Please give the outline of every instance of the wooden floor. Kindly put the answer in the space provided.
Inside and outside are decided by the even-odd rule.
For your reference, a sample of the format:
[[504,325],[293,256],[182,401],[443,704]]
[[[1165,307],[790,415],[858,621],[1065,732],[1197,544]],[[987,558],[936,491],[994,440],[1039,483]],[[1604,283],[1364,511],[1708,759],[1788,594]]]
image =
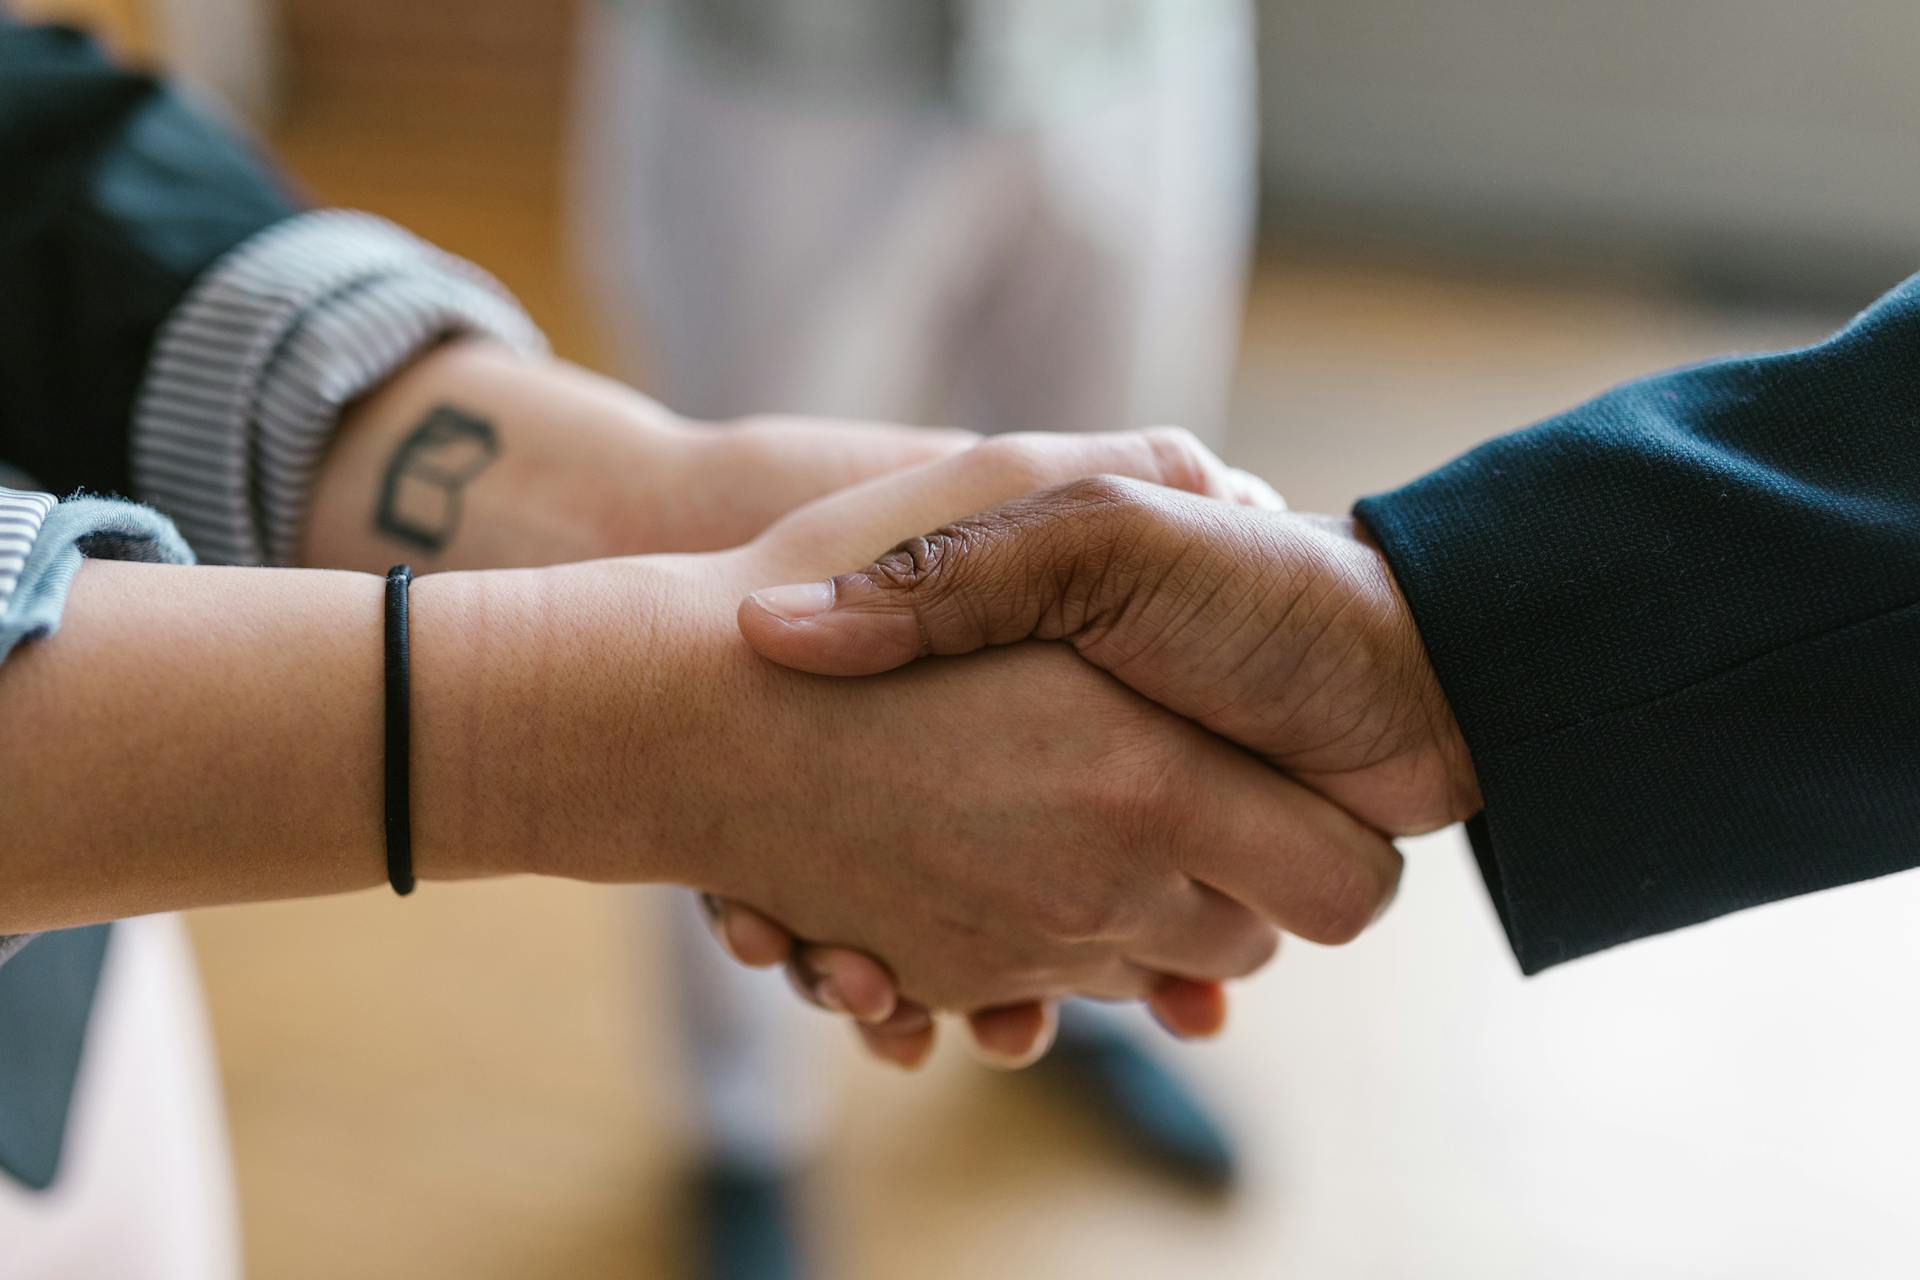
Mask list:
[[[198,913],[192,920],[226,1072],[251,1274],[260,1277],[668,1277],[678,1274],[682,1091],[661,981],[633,894],[531,880],[430,889],[403,903],[385,895]],[[1414,944],[1387,940],[1368,960],[1301,949],[1249,991],[1226,1042],[1181,1054],[1241,1133],[1252,1167],[1246,1190],[1224,1206],[1174,1194],[1031,1082],[989,1074],[948,1050],[924,1076],[906,1078],[843,1055],[847,1105],[808,1187],[825,1277],[1218,1277],[1323,1276],[1597,1274],[1580,1243],[1610,1230],[1600,1201],[1583,1218],[1575,1188],[1544,1217],[1537,1202],[1515,1253],[1495,1193],[1449,1210],[1446,1229],[1417,1213],[1424,1186],[1397,1186],[1393,1140],[1379,1126],[1398,1076],[1362,1051],[1405,1052],[1378,1028],[1396,1017],[1416,1025],[1435,978],[1355,977]],[[1575,282],[1503,281],[1276,251],[1260,270],[1230,453],[1266,474],[1301,507],[1343,509],[1357,493],[1401,481],[1478,439],[1566,405],[1614,380],[1680,359],[1810,338],[1832,317],[1736,313]],[[383,211],[498,272],[526,301],[566,354],[597,356],[560,253],[550,112],[522,128],[458,128],[360,102],[296,113],[278,141],[316,197]],[[1428,843],[1398,913],[1424,913],[1430,933],[1399,934],[1457,959],[1465,989],[1520,987],[1455,844]],[[1473,1134],[1447,1132],[1448,1099],[1435,1095],[1422,1177],[1441,1183],[1451,1140],[1469,1171],[1481,1163]],[[1410,1221],[1440,1231],[1449,1250],[1415,1273],[1390,1261]],[[1302,1163],[1347,1131],[1372,1136],[1373,1164]],[[1352,1051],[1307,1056],[1297,1037],[1347,1031]],[[1342,1007],[1362,989],[1389,993],[1386,1008]],[[1367,1227],[1371,1203],[1401,1206],[1403,1217]],[[1673,1258],[1712,1258],[1711,1240]]]

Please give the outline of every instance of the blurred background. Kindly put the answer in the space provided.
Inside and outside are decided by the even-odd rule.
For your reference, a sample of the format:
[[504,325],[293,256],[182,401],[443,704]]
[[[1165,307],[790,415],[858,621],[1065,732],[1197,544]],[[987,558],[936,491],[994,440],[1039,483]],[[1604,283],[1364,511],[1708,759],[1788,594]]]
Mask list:
[[[846,1097],[800,1185],[818,1275],[833,1277],[1910,1276],[1919,1242],[1920,876],[1867,884],[1748,914],[1521,981],[1457,832],[1411,841],[1402,899],[1374,936],[1341,953],[1298,945],[1244,991],[1221,1043],[1177,1050],[1177,1063],[1235,1140],[1243,1172],[1229,1197],[1181,1192],[1040,1084],[991,1076],[950,1045],[918,1078],[811,1050],[794,1067],[846,1074]],[[1677,362],[1816,340],[1920,261],[1919,7],[1878,0],[1612,0],[1604,5],[1517,0],[1271,0],[1258,6],[1259,231],[1225,417],[1213,438],[1304,508],[1334,510],[1635,375]],[[632,895],[518,881],[199,913],[193,920],[227,1085],[250,1275],[668,1277],[687,1273],[687,1094],[658,931],[635,928]],[[16,8],[92,25],[129,57],[173,68],[245,118],[313,200],[377,211],[497,273],[568,357],[649,383],[647,357],[611,326],[577,239],[581,120],[595,41],[581,29],[618,6],[547,0],[36,0]],[[603,140],[632,121],[592,121]]]

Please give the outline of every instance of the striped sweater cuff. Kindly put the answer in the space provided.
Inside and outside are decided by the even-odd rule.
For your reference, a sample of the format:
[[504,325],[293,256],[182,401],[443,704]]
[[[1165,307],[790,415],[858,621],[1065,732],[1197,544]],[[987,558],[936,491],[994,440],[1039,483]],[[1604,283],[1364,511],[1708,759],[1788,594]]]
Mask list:
[[136,405],[131,449],[137,495],[172,517],[203,560],[224,563],[287,563],[295,556],[321,459],[342,408],[451,334],[483,334],[528,353],[545,350],[544,338],[507,292],[487,274],[373,215],[322,209],[269,227],[231,252],[203,276],[161,329]]
[[0,487],[0,616],[4,618],[29,554],[47,515],[56,503],[52,495]]

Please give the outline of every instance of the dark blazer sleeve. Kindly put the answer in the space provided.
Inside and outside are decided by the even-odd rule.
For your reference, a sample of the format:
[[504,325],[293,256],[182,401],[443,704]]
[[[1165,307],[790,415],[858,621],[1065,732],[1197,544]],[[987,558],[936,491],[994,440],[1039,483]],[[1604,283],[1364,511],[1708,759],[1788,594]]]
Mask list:
[[1629,384],[1534,428],[1494,440],[1398,491],[1361,501],[1355,512],[1378,538],[1403,589],[1473,756],[1487,806],[1468,830],[1498,911],[1525,972],[1756,904],[1920,865],[1920,276],[1892,291],[1833,338],[1809,349],[1695,366]]
[[54,491],[128,492],[128,432],[132,406],[156,331],[196,277],[229,248],[296,210],[295,203],[263,164],[222,126],[151,76],[117,67],[83,36],[62,28],[22,25],[0,15],[0,456]]

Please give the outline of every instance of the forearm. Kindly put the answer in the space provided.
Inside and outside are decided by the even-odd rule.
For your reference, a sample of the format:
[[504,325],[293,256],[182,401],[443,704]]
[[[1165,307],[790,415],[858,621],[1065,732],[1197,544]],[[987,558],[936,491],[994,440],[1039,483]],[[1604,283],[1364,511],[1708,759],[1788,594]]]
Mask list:
[[[59,634],[21,646],[0,671],[0,721],[34,730],[0,735],[0,831],[0,934],[37,931],[168,909],[342,892],[378,885],[384,879],[381,579],[355,573],[137,565],[90,560],[76,577]],[[587,575],[559,582],[540,574],[447,574],[413,585],[413,817],[416,871],[425,880],[542,870],[636,880],[664,878],[674,870],[639,833],[629,842],[592,798],[614,790],[611,740],[620,717],[590,716],[582,689],[604,692],[607,682],[577,678],[583,663],[609,657],[593,622],[656,631],[681,615],[647,597],[661,577],[641,567],[613,583]],[[659,793],[673,757],[647,735],[671,732],[690,691],[637,666],[621,672],[622,710],[641,726],[620,731],[625,785]]]
[[691,422],[626,387],[562,361],[524,358],[485,340],[465,340],[440,346],[346,412],[317,481],[301,563],[376,571],[404,559],[418,571],[539,566],[615,555],[713,550],[744,544],[792,508],[863,480],[949,454],[972,443],[966,433],[764,418],[725,424]]
[[0,879],[0,933],[42,930],[171,908],[342,891],[376,883],[381,876],[379,581],[361,576],[138,565],[90,560],[75,579],[59,635],[22,646],[0,671],[0,719],[37,730],[0,736],[0,824],[8,833]]
[[419,571],[535,566],[600,557],[622,544],[641,551],[676,521],[671,496],[683,491],[693,429],[656,404],[561,361],[524,358],[484,339],[448,343],[427,354],[344,414],[317,480],[300,562],[313,566],[380,571],[400,560]]

